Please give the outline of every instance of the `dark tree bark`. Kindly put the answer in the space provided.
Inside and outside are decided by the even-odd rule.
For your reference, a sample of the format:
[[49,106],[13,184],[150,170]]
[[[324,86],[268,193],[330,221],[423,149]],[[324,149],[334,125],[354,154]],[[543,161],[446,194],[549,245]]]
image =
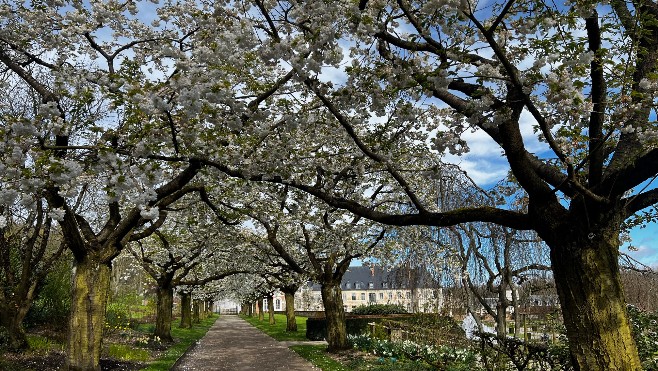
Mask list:
[[187,292],[181,292],[180,296],[181,298],[181,319],[180,328],[192,328],[192,318],[191,307],[192,297],[191,293]]
[[173,338],[171,334],[171,327],[173,320],[173,288],[165,283],[157,288],[157,302],[156,323],[154,332],[154,336],[158,337],[165,342],[173,342]]
[[0,303],[0,325],[6,329],[9,337],[8,348],[14,351],[26,350],[28,347],[27,337],[23,325],[23,321],[31,305],[31,299],[29,303],[19,303],[15,300]]
[[39,285],[60,258],[67,245],[60,243],[58,249],[51,245],[51,228],[52,220],[45,216],[43,201],[39,200],[34,211],[29,213],[26,220],[17,225],[12,222],[13,215],[9,214],[7,226],[0,228],[0,289],[0,325],[6,328],[9,337],[8,348],[15,351],[27,349],[29,345],[23,325],[23,321],[28,312],[39,289]]
[[328,346],[327,350],[330,352],[337,352],[343,350],[349,349],[349,345],[347,339],[345,316],[340,285],[340,281],[336,282],[323,282],[321,288],[321,293],[325,311],[325,315],[327,327],[327,339]]
[[199,299],[194,299],[193,302],[192,308],[193,316],[192,321],[193,319],[193,323],[197,323],[197,324],[201,322],[201,317],[200,319],[201,312],[200,303]]

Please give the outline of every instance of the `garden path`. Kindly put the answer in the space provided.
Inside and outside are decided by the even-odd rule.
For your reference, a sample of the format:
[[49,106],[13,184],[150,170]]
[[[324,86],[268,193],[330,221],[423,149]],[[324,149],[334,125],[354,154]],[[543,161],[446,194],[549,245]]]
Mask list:
[[237,316],[233,315],[221,315],[203,338],[175,364],[172,370],[181,371],[201,370],[206,371],[238,371],[249,370],[272,371],[304,371],[320,370],[288,348],[290,342],[279,342],[255,328]]

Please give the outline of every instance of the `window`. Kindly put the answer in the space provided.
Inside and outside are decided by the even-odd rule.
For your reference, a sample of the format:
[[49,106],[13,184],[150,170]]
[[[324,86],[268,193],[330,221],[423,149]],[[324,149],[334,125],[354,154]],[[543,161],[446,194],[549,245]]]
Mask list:
[[388,286],[388,282],[382,282],[382,288],[387,289],[389,285]]
[[406,299],[411,299],[411,293],[410,292],[406,292]]
[[362,285],[358,282],[355,282],[355,289],[362,289]]
[[361,295],[361,300],[366,300],[366,295],[365,293],[361,293],[360,297]]
[[352,286],[350,282],[348,281],[345,286],[346,286],[346,289],[351,289]]
[[384,299],[384,294],[383,293],[379,293],[379,299],[382,300]]
[[376,302],[376,294],[374,293],[369,293],[369,302],[374,303]]
[[397,293],[397,297],[398,299],[402,299],[403,297],[402,293],[398,291]]
[[357,298],[356,293],[352,293],[352,300],[357,300]]
[[393,293],[389,292],[388,294],[388,298],[389,300],[393,298]]
[[368,284],[368,288],[370,289],[374,289],[374,284],[373,282],[369,282]]
[[276,299],[275,302],[275,310],[280,310],[281,308],[281,301],[280,299]]

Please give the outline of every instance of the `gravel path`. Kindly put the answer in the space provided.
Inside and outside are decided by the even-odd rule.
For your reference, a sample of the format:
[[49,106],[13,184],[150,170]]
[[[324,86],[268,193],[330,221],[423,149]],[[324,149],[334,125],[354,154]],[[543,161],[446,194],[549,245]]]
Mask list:
[[296,371],[319,370],[310,363],[300,357],[287,347],[288,342],[278,342],[238,317],[231,315],[222,315],[193,349],[183,356],[172,369],[177,371],[190,370],[235,371],[249,370],[272,371]]

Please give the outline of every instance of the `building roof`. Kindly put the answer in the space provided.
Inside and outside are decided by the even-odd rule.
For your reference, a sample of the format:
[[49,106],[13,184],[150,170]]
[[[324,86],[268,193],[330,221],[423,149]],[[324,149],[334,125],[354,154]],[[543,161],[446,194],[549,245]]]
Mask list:
[[[341,290],[345,291],[350,290],[372,290],[399,289],[426,288],[435,288],[439,285],[433,280],[428,272],[418,269],[406,269],[402,268],[390,269],[384,269],[378,265],[370,266],[352,266],[348,268],[341,281]],[[320,290],[320,285],[314,283],[311,290]]]

